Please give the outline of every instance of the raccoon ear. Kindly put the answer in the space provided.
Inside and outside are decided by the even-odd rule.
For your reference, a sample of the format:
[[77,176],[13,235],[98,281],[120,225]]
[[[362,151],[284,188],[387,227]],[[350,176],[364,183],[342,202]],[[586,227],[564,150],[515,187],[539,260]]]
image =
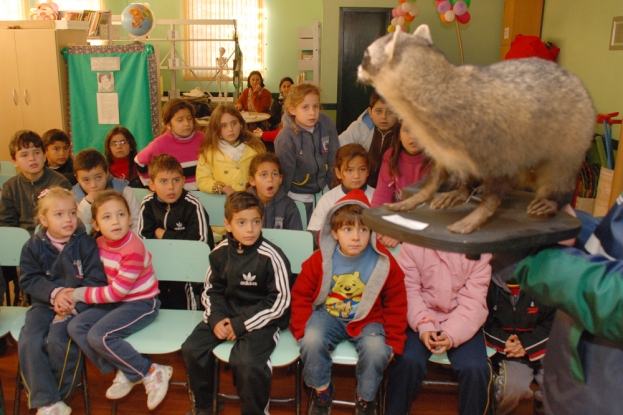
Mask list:
[[432,44],[432,39],[428,25],[424,24],[422,24],[414,31],[413,35],[422,37],[426,40]]
[[397,27],[393,34],[391,39],[385,46],[385,52],[387,56],[387,62],[391,62],[393,59],[394,51],[396,47],[397,42],[400,35],[401,29]]

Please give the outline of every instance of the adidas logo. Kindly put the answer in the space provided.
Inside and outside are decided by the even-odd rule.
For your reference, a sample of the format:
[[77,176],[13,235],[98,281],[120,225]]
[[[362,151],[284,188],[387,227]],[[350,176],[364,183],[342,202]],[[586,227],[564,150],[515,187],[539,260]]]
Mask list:
[[181,230],[184,230],[185,228],[181,222],[177,222],[175,228],[173,229],[177,231]]
[[251,272],[247,273],[249,274],[242,274],[244,281],[241,281],[240,285],[247,286],[256,286],[258,285],[257,282],[253,281],[257,278],[256,277],[255,275],[251,275]]

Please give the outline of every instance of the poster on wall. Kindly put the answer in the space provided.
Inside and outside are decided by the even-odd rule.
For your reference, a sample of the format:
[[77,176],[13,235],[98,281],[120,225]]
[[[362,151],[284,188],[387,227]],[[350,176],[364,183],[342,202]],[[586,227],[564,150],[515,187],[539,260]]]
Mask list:
[[104,153],[103,143],[107,132],[118,124],[129,129],[135,137],[139,151],[159,135],[159,102],[157,68],[157,62],[153,45],[143,44],[131,44],[129,45],[94,46],[71,46],[63,49],[62,54],[68,65],[69,103],[70,122],[69,131],[72,141],[74,153],[86,148],[94,148]]

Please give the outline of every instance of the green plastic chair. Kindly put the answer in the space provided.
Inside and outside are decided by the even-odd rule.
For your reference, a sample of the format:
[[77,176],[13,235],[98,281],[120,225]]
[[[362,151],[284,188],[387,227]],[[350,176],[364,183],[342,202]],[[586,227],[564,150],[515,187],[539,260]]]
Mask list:
[[14,175],[10,175],[0,174],[0,198],[1,196],[1,189],[5,182],[6,182],[10,179],[14,177]]
[[0,161],[0,175],[4,175],[13,176],[17,174],[16,168],[15,167],[11,161]]
[[152,193],[149,188],[132,188],[133,191],[139,203],[142,203],[144,197]]
[[295,205],[296,205],[299,211],[301,218],[302,226],[302,230],[305,231],[307,230],[307,226],[308,222],[307,223],[306,209],[304,203],[299,201],[295,201]]
[[226,195],[218,194],[211,194],[199,191],[191,191],[191,193],[198,197],[200,201],[206,210],[209,216],[209,221],[211,226],[224,226],[223,221],[225,218],[224,210],[224,206],[226,198]]
[[313,237],[311,233],[306,231],[289,230],[281,229],[263,229],[262,232],[263,237],[278,246],[284,252],[290,263],[292,273],[297,274],[301,272],[302,263],[310,257],[313,252]]
[[[209,266],[209,259],[210,249],[208,245],[199,241],[147,239],[143,241],[147,249],[152,255],[152,264],[156,277],[160,281],[195,282],[203,283]],[[140,354],[165,354],[180,351],[183,343],[203,317],[203,310],[180,310],[160,309],[157,317],[151,324],[124,339],[133,346]],[[112,402],[112,415],[117,413],[118,399]],[[170,382],[179,385],[187,387],[187,383]]]
[[[285,367],[296,363],[295,372],[295,398],[270,398],[270,402],[277,403],[292,403],[296,406],[296,415],[301,415],[301,366],[299,350],[299,346],[290,331],[287,329],[281,332],[279,341],[270,358],[272,367]],[[238,400],[238,396],[219,393],[220,381],[220,362],[229,363],[229,359],[234,342],[229,341],[225,341],[212,350],[215,357],[214,387],[213,398],[213,414],[218,414],[218,396],[231,400]]]
[[29,232],[22,228],[16,227],[0,227],[0,265],[5,266],[19,266],[20,258],[22,249],[25,244],[30,238]]

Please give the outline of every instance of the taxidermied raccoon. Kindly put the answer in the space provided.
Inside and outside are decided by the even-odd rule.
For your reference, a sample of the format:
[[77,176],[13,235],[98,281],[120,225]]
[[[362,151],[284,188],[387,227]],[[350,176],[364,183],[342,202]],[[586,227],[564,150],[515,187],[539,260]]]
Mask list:
[[[411,35],[398,30],[377,40],[369,46],[358,69],[359,79],[372,85],[414,134],[423,149],[436,162],[429,179],[420,192],[403,202],[387,205],[391,210],[409,210],[431,199],[450,174],[463,182],[476,181],[484,185],[482,203],[466,217],[447,228],[456,233],[471,233],[493,215],[503,193],[512,187],[534,189],[537,195],[528,208],[528,215],[549,216],[570,201],[575,188],[576,176],[594,134],[595,112],[588,92],[578,78],[554,63],[536,58],[504,61],[485,67],[452,64],[433,44],[428,26],[422,25]],[[431,204],[431,208],[447,208],[465,199],[440,195]]]

